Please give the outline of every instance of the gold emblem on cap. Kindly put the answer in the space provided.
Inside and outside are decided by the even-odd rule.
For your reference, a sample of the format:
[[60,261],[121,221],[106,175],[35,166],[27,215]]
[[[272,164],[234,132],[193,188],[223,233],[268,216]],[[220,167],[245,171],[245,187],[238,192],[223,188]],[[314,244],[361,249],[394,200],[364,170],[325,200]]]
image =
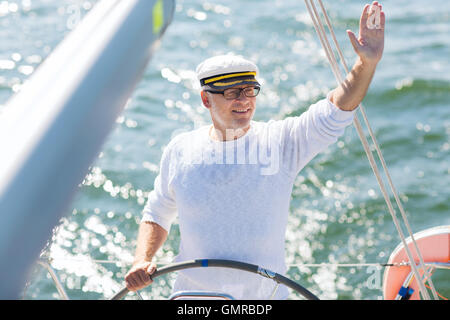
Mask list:
[[237,84],[239,83],[252,81],[253,82],[258,82],[254,79],[241,79],[243,80],[239,80],[231,82],[218,82],[214,83],[214,86],[227,86]]

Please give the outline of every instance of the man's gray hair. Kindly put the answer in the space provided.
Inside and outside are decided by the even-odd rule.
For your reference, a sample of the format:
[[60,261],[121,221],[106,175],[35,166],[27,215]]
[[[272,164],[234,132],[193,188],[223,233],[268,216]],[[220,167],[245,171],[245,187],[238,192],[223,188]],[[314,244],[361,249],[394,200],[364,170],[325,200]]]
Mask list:
[[206,85],[202,86],[201,85],[201,89],[202,91],[207,90],[213,90],[210,86]]

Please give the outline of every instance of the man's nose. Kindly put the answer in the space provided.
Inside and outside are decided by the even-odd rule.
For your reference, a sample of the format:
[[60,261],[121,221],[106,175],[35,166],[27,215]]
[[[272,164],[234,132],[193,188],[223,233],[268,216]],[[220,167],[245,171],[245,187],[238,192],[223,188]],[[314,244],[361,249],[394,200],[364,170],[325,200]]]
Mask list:
[[244,90],[241,90],[238,97],[235,99],[240,100],[246,100],[248,97],[244,94]]

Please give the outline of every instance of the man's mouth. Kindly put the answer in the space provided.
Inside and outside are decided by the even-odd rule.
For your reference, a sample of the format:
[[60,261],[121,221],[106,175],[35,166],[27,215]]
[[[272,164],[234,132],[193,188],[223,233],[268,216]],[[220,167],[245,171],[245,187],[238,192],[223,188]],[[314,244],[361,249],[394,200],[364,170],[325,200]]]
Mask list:
[[239,108],[237,109],[233,109],[232,112],[237,113],[243,114],[249,112],[250,108]]

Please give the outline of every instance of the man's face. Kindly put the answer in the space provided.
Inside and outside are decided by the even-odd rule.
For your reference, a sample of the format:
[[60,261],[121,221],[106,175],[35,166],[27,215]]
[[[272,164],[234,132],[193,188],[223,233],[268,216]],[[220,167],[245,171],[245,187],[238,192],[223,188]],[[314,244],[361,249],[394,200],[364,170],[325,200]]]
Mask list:
[[[253,117],[256,107],[256,97],[247,97],[242,90],[238,98],[227,100],[223,94],[219,94],[202,91],[202,100],[204,105],[209,109],[214,126],[217,129],[223,134],[227,134],[227,130],[243,130],[246,132],[250,126],[250,122]],[[241,85],[233,87],[233,89],[240,89],[249,87],[254,88],[248,85]]]

